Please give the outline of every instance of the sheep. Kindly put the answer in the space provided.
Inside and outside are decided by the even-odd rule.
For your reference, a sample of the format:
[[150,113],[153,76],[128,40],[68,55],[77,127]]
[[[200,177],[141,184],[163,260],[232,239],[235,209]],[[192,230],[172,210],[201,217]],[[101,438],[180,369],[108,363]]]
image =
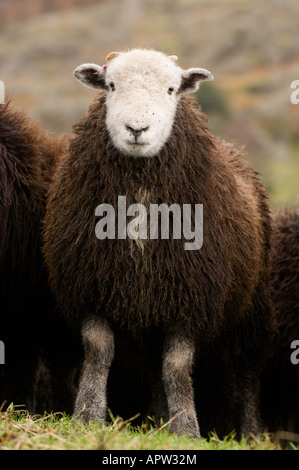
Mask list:
[[[55,312],[53,299],[49,289],[47,275],[41,250],[42,240],[42,221],[45,210],[45,197],[59,156],[68,143],[68,137],[52,137],[43,130],[41,124],[30,118],[9,101],[0,106],[0,214],[1,226],[0,249],[0,282],[1,340],[5,346],[5,363],[0,368],[0,407],[4,401],[26,406],[30,412],[43,412],[47,406],[51,408],[71,407],[72,397],[68,397],[65,384],[56,378],[60,373],[56,365],[62,363],[66,366],[62,353],[63,349],[62,337],[65,331],[66,338],[70,334],[62,318]],[[53,387],[53,396],[50,392],[49,386]],[[53,337],[57,336],[54,347]],[[71,341],[66,339],[68,346]],[[55,332],[60,330],[60,336]]]
[[[73,415],[85,421],[107,419],[107,386],[110,368],[134,369],[136,377],[149,386],[150,400],[158,418],[171,421],[170,432],[187,434],[195,437],[200,435],[200,413],[196,412],[192,374],[194,363],[208,345],[217,345],[225,356],[226,385],[233,425],[239,436],[261,431],[258,404],[259,378],[272,339],[274,318],[269,291],[269,266],[272,219],[265,190],[257,175],[241,153],[213,136],[206,124],[206,119],[189,94],[196,91],[201,81],[213,79],[209,70],[198,68],[183,69],[177,65],[177,58],[154,50],[134,49],[125,52],[109,53],[104,66],[88,63],[75,68],[74,75],[83,85],[99,90],[88,111],[74,127],[74,137],[67,152],[58,167],[48,194],[44,224],[44,253],[53,294],[69,325],[81,333],[84,350],[84,360]],[[149,237],[151,226],[147,225],[147,238],[144,234],[144,224],[152,207],[157,204],[167,208],[172,215],[173,234],[168,237]],[[192,230],[195,239],[196,205],[202,205],[204,213],[203,245],[186,249],[186,241]],[[191,206],[192,226],[183,237],[173,236],[180,219],[171,204],[182,209],[184,204]],[[123,216],[126,212],[119,197],[124,197],[130,216],[139,215],[125,226]]]
[[299,275],[299,211],[297,206],[280,210],[275,216],[275,235],[273,239],[273,255],[272,288],[273,301],[277,312],[278,329],[274,341],[274,349],[262,376],[261,387],[261,410],[266,429],[272,432],[279,430],[299,432],[299,415],[298,396],[299,390],[298,357],[299,323],[299,291],[298,287]]
[[[276,316],[276,325],[271,352],[261,375],[260,407],[261,411],[263,430],[273,433],[279,430],[299,432],[299,420],[298,395],[299,389],[298,372],[299,320],[299,292],[297,287],[299,276],[299,212],[297,206],[278,210],[274,217],[274,230],[272,241],[271,293]],[[227,419],[227,404],[224,391],[225,379],[221,362],[217,359],[222,351],[211,348],[205,355],[205,359],[197,362],[194,374],[194,381],[196,401],[199,410],[201,403],[205,405],[201,414],[202,432],[206,437],[213,430],[221,438],[231,431]],[[288,434],[286,439],[291,439],[292,435]],[[204,382],[205,387],[199,386]]]

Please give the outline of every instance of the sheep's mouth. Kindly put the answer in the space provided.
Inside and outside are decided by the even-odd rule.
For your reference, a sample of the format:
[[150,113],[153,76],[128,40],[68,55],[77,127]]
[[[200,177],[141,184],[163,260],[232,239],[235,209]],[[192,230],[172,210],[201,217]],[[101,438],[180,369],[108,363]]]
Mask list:
[[146,142],[131,141],[127,141],[127,143],[131,146],[146,146],[150,144]]
[[150,143],[148,142],[138,142],[126,141],[126,145],[124,146],[122,150],[124,153],[133,157],[148,157],[152,156],[150,153]]

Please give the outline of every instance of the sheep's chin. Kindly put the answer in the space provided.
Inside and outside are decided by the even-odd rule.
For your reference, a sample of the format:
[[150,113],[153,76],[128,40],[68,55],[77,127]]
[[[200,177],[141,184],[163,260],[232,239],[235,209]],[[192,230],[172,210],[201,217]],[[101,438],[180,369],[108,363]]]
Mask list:
[[135,144],[124,142],[120,145],[118,144],[120,143],[114,143],[115,145],[118,149],[123,155],[132,157],[133,158],[153,158],[159,153],[160,147],[156,146],[157,145],[154,146],[148,143],[140,144]]

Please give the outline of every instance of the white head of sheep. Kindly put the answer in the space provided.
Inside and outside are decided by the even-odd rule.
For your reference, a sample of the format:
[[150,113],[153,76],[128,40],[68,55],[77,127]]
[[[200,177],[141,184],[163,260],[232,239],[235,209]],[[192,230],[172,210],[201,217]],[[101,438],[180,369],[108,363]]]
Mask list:
[[114,144],[122,153],[136,157],[151,157],[156,156],[170,136],[175,116],[177,104],[182,94],[194,92],[198,89],[200,82],[204,80],[212,80],[213,76],[208,70],[200,68],[192,68],[184,70],[176,64],[177,56],[168,56],[163,53],[152,50],[134,49],[127,52],[115,52],[108,55],[104,67],[89,63],[81,65],[75,69],[74,76],[88,87],[105,90],[107,94],[106,99],[106,125],[110,136]]

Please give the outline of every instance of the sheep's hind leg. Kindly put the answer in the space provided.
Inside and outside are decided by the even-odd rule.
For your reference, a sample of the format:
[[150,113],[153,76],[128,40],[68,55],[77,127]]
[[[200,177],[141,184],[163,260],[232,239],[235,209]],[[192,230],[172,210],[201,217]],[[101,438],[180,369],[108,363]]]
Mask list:
[[252,436],[259,436],[262,430],[262,425],[259,408],[259,384],[260,378],[258,373],[253,370],[242,370],[242,366],[238,366],[226,374],[230,382],[229,396],[231,404],[231,411],[233,422],[233,429],[237,432],[236,439],[239,440],[245,438],[250,440]]
[[114,355],[114,335],[107,321],[96,317],[90,317],[84,324],[82,330],[82,336],[85,356],[82,371],[77,398],[75,403],[74,416],[88,423],[90,419],[98,420],[105,420],[106,416],[107,398],[107,381],[110,368]]
[[200,432],[195,409],[193,388],[191,375],[193,363],[194,351],[194,347],[193,342],[182,336],[167,336],[164,346],[162,370],[162,377],[168,405],[169,417],[172,421],[170,427],[170,432],[175,433],[182,434],[186,433],[194,437],[200,437]]
[[169,417],[167,400],[165,392],[160,369],[156,373],[152,372],[150,381],[151,383],[152,407],[151,411],[153,412],[155,418],[158,425],[163,425],[169,421]]

